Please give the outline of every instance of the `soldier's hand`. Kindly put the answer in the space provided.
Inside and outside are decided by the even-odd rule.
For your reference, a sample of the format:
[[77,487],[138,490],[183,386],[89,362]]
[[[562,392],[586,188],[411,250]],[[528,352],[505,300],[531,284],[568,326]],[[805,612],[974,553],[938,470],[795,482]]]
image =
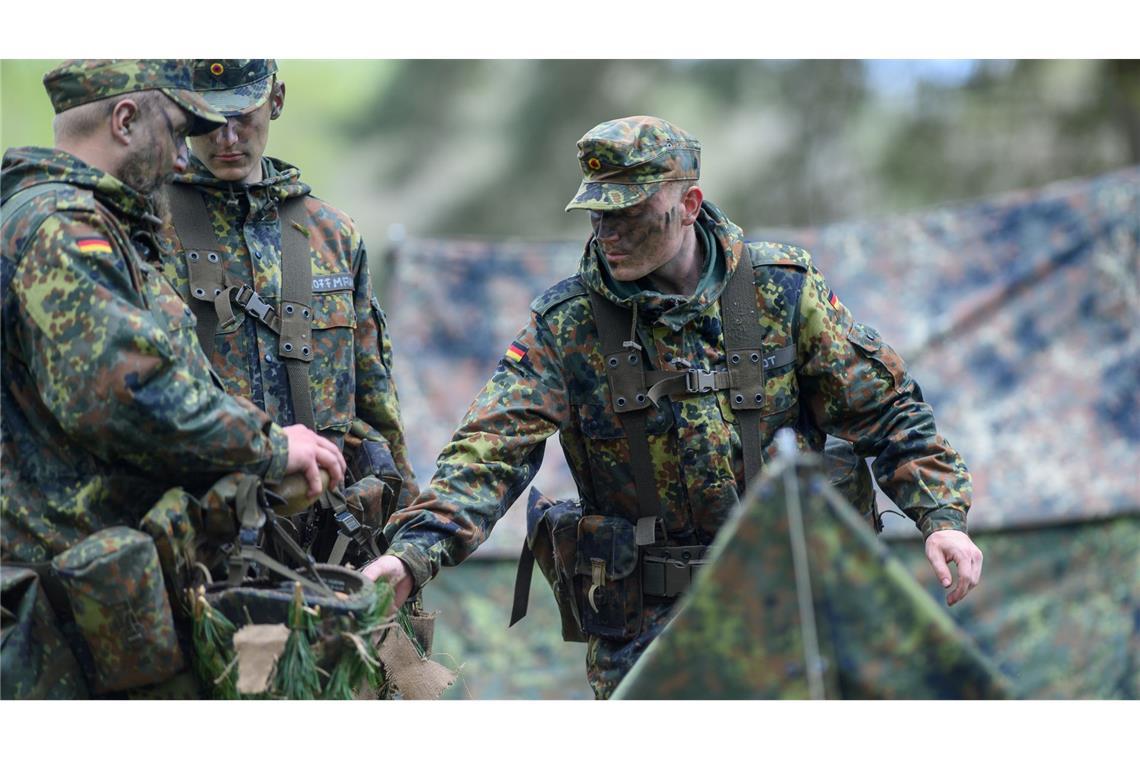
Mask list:
[[301,473],[305,478],[309,486],[309,498],[316,498],[323,489],[319,470],[324,469],[329,475],[330,483],[338,484],[343,481],[346,465],[343,456],[335,444],[300,424],[282,428],[288,440],[288,456],[285,474]]
[[373,581],[383,578],[393,585],[395,596],[395,608],[401,607],[407,599],[413,588],[413,579],[403,561],[396,557],[385,554],[364,567],[360,572]]
[[[932,533],[925,541],[925,553],[943,588],[951,588],[945,600],[950,607],[965,597],[980,581],[983,559],[982,553],[965,532],[954,530],[942,530]],[[948,565],[951,561],[957,567],[957,581],[951,589],[952,576]]]

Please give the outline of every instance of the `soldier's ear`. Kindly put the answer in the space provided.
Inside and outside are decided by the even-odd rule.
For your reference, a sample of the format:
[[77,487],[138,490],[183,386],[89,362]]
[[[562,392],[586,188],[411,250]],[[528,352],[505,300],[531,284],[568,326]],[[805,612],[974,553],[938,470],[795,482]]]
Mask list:
[[136,101],[130,98],[125,98],[116,102],[112,109],[110,125],[112,140],[125,146],[130,144],[132,131],[138,128],[140,117],[140,110]]
[[683,211],[682,216],[682,224],[687,225],[691,225],[695,223],[699,215],[703,200],[703,193],[699,186],[694,185],[686,190],[682,195],[680,199]]
[[271,120],[277,119],[281,114],[283,110],[285,97],[285,84],[282,82],[275,82],[270,99],[271,105],[271,111],[270,116]]

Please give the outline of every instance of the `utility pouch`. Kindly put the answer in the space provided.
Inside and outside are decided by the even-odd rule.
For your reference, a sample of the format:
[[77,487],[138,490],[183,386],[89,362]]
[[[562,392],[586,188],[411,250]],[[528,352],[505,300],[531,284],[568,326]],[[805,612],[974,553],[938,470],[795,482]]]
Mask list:
[[844,440],[828,437],[823,452],[823,461],[826,474],[830,482],[878,534],[883,530],[882,517],[878,511],[875,492],[869,467],[865,459],[855,454],[852,444]]
[[45,583],[54,583],[48,566],[41,567],[47,578],[28,566],[15,566],[6,562],[0,569],[0,694],[3,699],[78,699],[88,697],[86,680],[55,612]]
[[94,671],[91,675],[92,692],[102,694],[157,683],[169,678],[183,669],[184,661],[175,630],[171,607],[165,589],[158,554],[153,540],[145,534],[127,527],[114,527],[97,532],[53,559],[52,568],[64,588],[79,633],[89,649]]
[[553,501],[532,487],[528,499],[526,540],[519,563],[511,625],[525,616],[533,567],[536,562],[552,589],[561,619],[562,636],[565,641],[584,642],[586,637],[582,630],[574,590],[574,577],[578,524],[583,513],[580,502],[568,500]]
[[[193,497],[181,488],[177,487],[167,491],[154,506],[143,517],[139,524],[140,530],[149,535],[154,542],[167,589],[178,591],[191,586],[194,575],[194,566],[198,558],[199,532],[195,526],[197,519],[197,504]],[[180,619],[189,620],[191,612],[184,594],[176,593],[171,598],[174,615]]]
[[347,481],[352,484],[373,475],[388,488],[381,501],[377,502],[379,509],[379,515],[375,523],[365,523],[374,528],[382,528],[399,505],[399,500],[403,490],[403,478],[397,467],[388,442],[377,432],[360,419],[354,420],[344,441],[344,455],[348,466]]
[[583,631],[588,634],[614,640],[630,640],[640,632],[643,600],[638,547],[636,543],[635,525],[624,518],[599,515],[586,515],[578,522],[575,573],[576,596]]

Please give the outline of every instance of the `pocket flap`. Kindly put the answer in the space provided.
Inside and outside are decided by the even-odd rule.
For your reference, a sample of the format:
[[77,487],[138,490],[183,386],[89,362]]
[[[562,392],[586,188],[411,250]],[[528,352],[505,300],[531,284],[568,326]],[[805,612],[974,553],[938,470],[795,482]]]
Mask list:
[[638,569],[638,550],[636,542],[634,524],[622,518],[599,515],[587,515],[578,522],[576,574],[592,575],[595,559],[605,562],[606,580],[619,580],[627,577]]
[[331,292],[329,293],[314,293],[312,299],[313,313],[312,328],[317,330],[338,327],[356,327],[356,318],[352,294],[347,292]]
[[880,335],[876,329],[859,322],[854,322],[851,327],[848,334],[848,339],[869,354],[877,353],[882,345],[882,340]]

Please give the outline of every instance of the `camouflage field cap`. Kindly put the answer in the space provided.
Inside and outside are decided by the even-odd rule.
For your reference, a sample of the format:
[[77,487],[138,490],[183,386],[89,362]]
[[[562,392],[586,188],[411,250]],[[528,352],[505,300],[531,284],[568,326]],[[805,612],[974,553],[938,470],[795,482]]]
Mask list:
[[210,59],[193,61],[193,87],[214,108],[226,116],[237,116],[253,110],[264,104],[270,95],[273,78],[278,69],[274,59]]
[[190,61],[174,59],[76,59],[65,61],[44,75],[43,82],[56,114],[87,103],[133,92],[156,89],[161,91],[187,112],[191,119],[191,135],[204,134],[225,123],[224,117],[193,91]]
[[632,206],[647,200],[666,182],[699,179],[700,142],[685,131],[660,118],[649,116],[632,116],[601,123],[586,133],[578,142],[578,158],[584,177],[576,195],[565,209],[616,210]]

